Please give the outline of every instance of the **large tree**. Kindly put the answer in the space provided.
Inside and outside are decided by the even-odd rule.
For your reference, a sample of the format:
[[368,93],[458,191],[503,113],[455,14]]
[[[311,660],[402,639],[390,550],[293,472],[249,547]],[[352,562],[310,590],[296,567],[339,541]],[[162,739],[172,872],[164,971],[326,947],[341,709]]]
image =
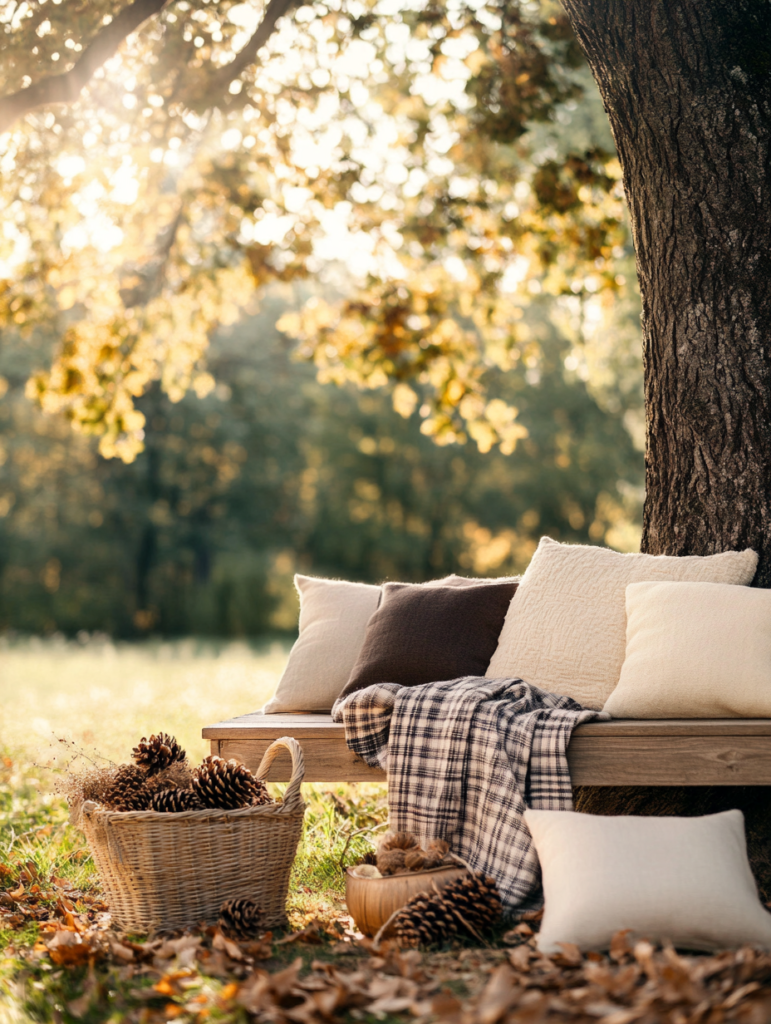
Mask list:
[[643,549],[652,553],[702,555],[750,546],[762,555],[755,584],[771,587],[771,104],[771,5],[765,0],[680,0],[676,3],[651,3],[646,0],[563,0],[577,36],[587,56],[608,113],[623,171],[624,188],[631,218],[642,299],[647,429],[647,481]]

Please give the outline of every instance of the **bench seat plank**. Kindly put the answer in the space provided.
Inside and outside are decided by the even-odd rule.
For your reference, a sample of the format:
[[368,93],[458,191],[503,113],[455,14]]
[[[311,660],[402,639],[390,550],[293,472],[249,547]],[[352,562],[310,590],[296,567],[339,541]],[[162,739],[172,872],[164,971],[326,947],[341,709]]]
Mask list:
[[[771,720],[759,719],[694,720],[619,720],[587,723],[575,729],[567,752],[572,779],[575,785],[771,785]],[[343,725],[333,723],[330,715],[312,714],[263,715],[252,713],[203,728],[203,737],[210,740],[212,753],[241,760],[252,769],[257,767],[264,751],[275,738],[291,734],[302,744],[306,763],[306,782],[385,781],[386,774],[363,763],[346,747]],[[288,781],[290,772],[289,756],[282,751],[275,761],[270,776],[273,781]]]

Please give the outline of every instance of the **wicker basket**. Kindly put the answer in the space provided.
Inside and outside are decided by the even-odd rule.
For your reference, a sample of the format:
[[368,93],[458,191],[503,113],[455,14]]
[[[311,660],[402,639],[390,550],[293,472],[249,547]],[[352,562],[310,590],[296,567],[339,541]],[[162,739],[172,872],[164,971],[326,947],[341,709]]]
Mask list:
[[116,925],[126,930],[143,933],[216,922],[223,901],[245,895],[255,900],[263,910],[266,927],[286,925],[286,903],[290,872],[302,830],[305,806],[300,794],[305,762],[301,747],[294,738],[286,737],[274,741],[265,753],[255,776],[265,778],[280,747],[288,748],[292,759],[292,776],[282,802],[230,811],[202,810],[167,813],[152,811],[109,812],[87,801],[74,821],[84,830]]

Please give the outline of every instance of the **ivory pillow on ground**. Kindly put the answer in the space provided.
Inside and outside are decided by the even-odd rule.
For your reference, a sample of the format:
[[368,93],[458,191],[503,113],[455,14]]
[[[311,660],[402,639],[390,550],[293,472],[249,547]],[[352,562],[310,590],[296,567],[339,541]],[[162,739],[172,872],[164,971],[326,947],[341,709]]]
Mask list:
[[626,588],[627,631],[626,654],[618,684],[603,708],[615,718],[771,718],[771,591],[709,583],[635,583]]
[[631,928],[634,937],[663,942],[668,940],[682,949],[711,951],[748,945],[771,950],[771,916],[760,902],[747,857],[743,815],[737,810],[693,818],[666,817],[598,816],[573,812],[526,810],[525,816],[541,865],[545,904],[537,948],[543,953],[559,953],[559,943],[574,943],[583,951],[607,949],[615,932]]
[[705,556],[655,556],[643,554],[623,554],[601,547],[563,545],[544,536],[525,573],[507,615],[496,650],[485,676],[489,678],[519,677],[549,692],[569,696],[588,708],[601,709],[618,681],[625,654],[626,638],[625,592],[628,584],[646,581],[685,581],[749,585],[757,567],[757,555],[750,550]]

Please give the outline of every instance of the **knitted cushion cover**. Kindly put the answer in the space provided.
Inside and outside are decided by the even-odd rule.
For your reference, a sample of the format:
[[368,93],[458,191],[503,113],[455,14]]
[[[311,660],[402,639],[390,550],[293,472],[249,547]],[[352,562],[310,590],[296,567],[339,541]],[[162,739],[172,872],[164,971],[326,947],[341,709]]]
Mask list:
[[644,554],[623,554],[600,547],[561,544],[543,537],[509,609],[497,647],[486,673],[489,678],[518,677],[549,692],[569,696],[588,708],[601,709],[618,682],[626,651],[626,623],[625,594],[628,584],[649,581],[684,581],[747,585],[753,580],[758,556],[750,550],[705,556],[655,556]]
[[410,686],[468,676],[483,676],[496,646],[506,613],[518,586],[516,581],[493,582],[469,586],[427,586],[391,583],[384,584],[381,604],[368,623],[364,643],[341,697],[374,684],[387,682]]
[[771,594],[769,590],[708,583],[637,583],[626,587],[627,629],[626,655],[618,684],[603,708],[616,718],[771,718]]

